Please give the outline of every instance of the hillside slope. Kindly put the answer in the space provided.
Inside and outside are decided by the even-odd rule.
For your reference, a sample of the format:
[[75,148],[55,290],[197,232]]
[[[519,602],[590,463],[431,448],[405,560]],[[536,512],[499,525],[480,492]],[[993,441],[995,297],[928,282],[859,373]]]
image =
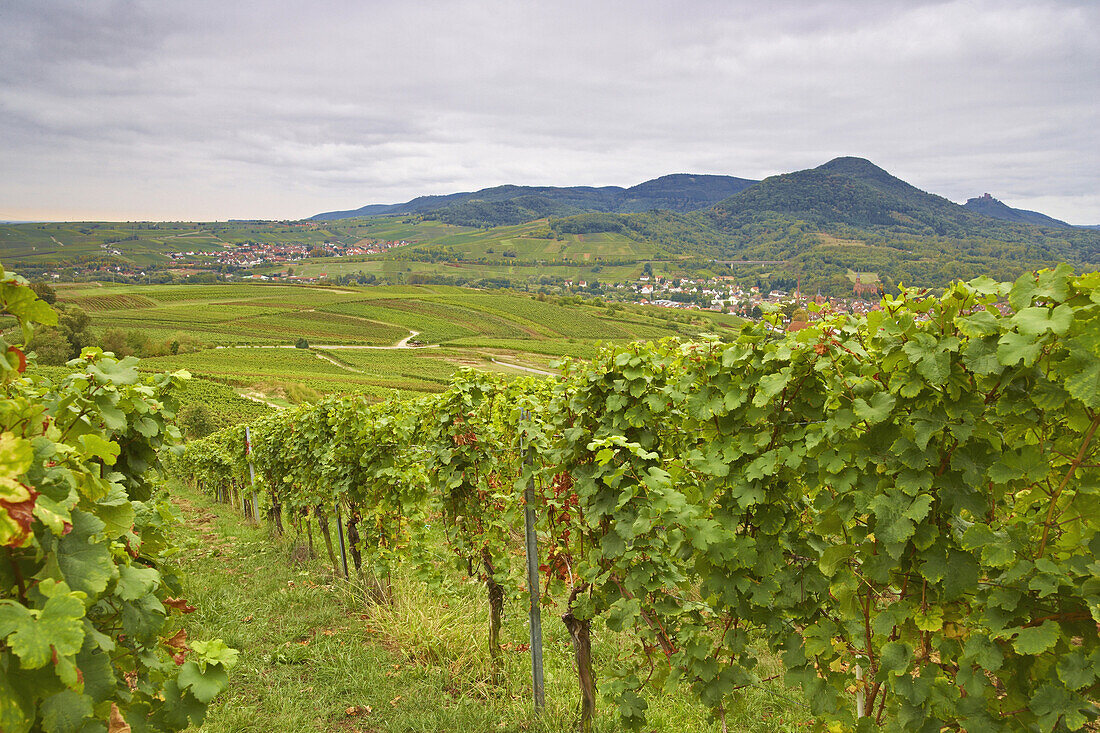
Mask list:
[[844,156],[812,169],[772,176],[705,209],[683,214],[652,212],[631,215],[587,214],[551,222],[558,232],[618,232],[660,245],[669,251],[724,260],[781,263],[769,270],[787,272],[789,277],[836,292],[848,286],[858,272],[890,282],[936,285],[983,275],[1010,281],[1024,271],[1068,262],[1081,269],[1095,269],[1100,263],[1100,232],[1083,228],[1053,228],[992,218],[915,187],[866,160]]
[[470,226],[487,226],[522,223],[547,216],[565,216],[589,212],[627,213],[661,209],[685,212],[707,207],[753,185],[756,181],[731,176],[711,175],[674,174],[647,181],[630,188],[612,187],[541,187],[505,185],[480,190],[446,195],[418,197],[407,202],[389,205],[370,205],[354,210],[327,212],[313,216],[312,220],[325,221],[357,217],[393,214],[419,214],[451,224]]
[[962,206],[971,211],[989,217],[1008,221],[1060,228],[1072,228],[1070,224],[1038,212],[1010,207],[993,197],[988,192],[982,196],[969,199]]

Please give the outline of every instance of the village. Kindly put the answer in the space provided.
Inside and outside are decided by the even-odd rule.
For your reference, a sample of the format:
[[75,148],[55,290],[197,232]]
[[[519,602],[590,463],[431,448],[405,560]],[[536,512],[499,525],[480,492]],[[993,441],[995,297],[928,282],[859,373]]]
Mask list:
[[[671,278],[643,274],[633,283],[622,283],[612,286],[625,300],[673,309],[704,310],[734,314],[747,318],[758,319],[766,312],[779,312],[788,330],[797,330],[822,317],[826,312],[865,315],[870,312],[882,310],[882,291],[863,282],[857,276],[854,282],[852,297],[828,297],[818,293],[812,296],[802,293],[798,286],[794,292],[775,289],[763,293],[758,285],[744,288],[734,278],[729,276],[705,279]],[[1013,312],[1008,302],[998,302],[993,305],[1003,314],[1009,315]],[[566,281],[567,287],[586,288],[587,281]],[[929,316],[925,314],[917,317],[918,322],[928,320]]]
[[168,257],[179,264],[214,264],[232,268],[247,268],[268,264],[288,264],[308,258],[361,256],[381,253],[391,249],[408,245],[409,241],[401,240],[389,241],[364,239],[351,244],[335,241],[327,241],[322,244],[247,242],[215,252],[195,250],[168,253]]
[[[810,303],[817,304],[819,310],[841,311],[858,315],[881,309],[879,291],[856,280],[852,297],[827,297],[820,294],[808,296],[796,287],[794,292],[777,289],[762,291],[759,286],[744,287],[737,278],[729,276],[706,278],[677,278],[643,274],[636,281],[603,286],[604,294],[616,299],[674,309],[701,310],[730,313],[746,317],[758,318],[766,310],[776,308],[789,315],[803,309]],[[564,283],[567,290],[582,290],[590,285],[586,280],[568,280]]]

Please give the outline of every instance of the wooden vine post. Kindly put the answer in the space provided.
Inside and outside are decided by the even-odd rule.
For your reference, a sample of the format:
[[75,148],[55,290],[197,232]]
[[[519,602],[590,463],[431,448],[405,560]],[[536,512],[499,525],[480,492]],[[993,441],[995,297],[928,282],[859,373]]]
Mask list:
[[344,535],[344,531],[341,514],[338,501],[334,505],[342,566],[345,579],[349,579],[349,575],[347,557],[347,550]]
[[333,547],[328,519],[324,511],[324,506],[320,504],[313,510],[316,516],[320,531],[324,539],[328,556],[333,569],[334,574],[338,574],[339,570]]
[[[524,497],[525,535],[528,592],[530,601],[530,648],[532,663],[532,672],[534,705],[536,713],[541,712],[545,706],[545,694],[540,600],[539,593],[539,568],[535,508],[534,475],[529,477]],[[529,453],[525,458],[525,462],[529,467],[532,462]],[[529,412],[523,409],[521,416],[525,419],[529,417]]]
[[256,491],[255,488],[255,468],[251,457],[252,451],[250,428],[246,424],[245,429],[246,453],[248,457],[248,462],[250,481],[252,504],[252,512],[254,521],[258,524],[260,523],[260,516]]

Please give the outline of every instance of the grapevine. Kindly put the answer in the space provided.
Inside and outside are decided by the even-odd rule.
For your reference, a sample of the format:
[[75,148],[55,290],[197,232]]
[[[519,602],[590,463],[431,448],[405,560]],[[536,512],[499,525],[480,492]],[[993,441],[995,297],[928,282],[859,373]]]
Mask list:
[[[118,360],[94,348],[84,350],[69,374],[57,382],[21,376],[28,356],[0,336],[0,520],[0,729],[6,731],[179,730],[202,722],[207,704],[226,684],[237,653],[219,640],[189,641],[176,616],[195,610],[179,595],[179,583],[160,563],[172,552],[167,530],[177,511],[155,493],[153,482],[160,452],[177,441],[172,394],[187,374],[139,376],[134,357]],[[0,269],[0,298],[5,313],[19,320],[26,344],[35,324],[56,324],[56,314],[35,296],[25,280]]]
[[[422,552],[424,521],[441,516],[456,564],[487,584],[492,651],[501,608],[523,582],[508,563],[527,481],[536,482],[545,585],[528,591],[568,599],[563,618],[574,644],[581,696],[580,727],[591,726],[598,684],[630,727],[644,724],[648,695],[679,680],[722,720],[746,687],[760,684],[754,661],[761,645],[782,656],[787,684],[798,685],[819,724],[835,730],[1079,730],[1095,717],[1100,681],[1100,500],[1100,277],[1061,266],[1005,284],[983,278],[953,285],[939,296],[911,289],[883,300],[881,309],[860,317],[822,310],[808,328],[787,334],[775,318],[747,324],[732,341],[662,342],[608,348],[589,363],[567,363],[560,379],[511,382],[464,371],[439,395],[373,406],[351,396],[267,417],[254,424],[256,466],[268,506],[310,507],[340,501],[371,530],[358,539],[379,575]],[[244,463],[240,434],[231,430],[191,444],[176,465],[183,476],[218,485],[241,480]],[[630,629],[635,648],[614,661],[608,680],[596,680],[591,663],[591,636]]]

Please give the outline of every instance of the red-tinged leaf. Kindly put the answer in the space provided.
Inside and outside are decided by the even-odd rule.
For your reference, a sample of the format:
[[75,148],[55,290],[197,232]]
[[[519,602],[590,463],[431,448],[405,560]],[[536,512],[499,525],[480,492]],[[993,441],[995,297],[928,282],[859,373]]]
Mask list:
[[161,640],[165,646],[184,652],[191,650],[187,643],[187,635],[185,629],[180,629],[175,635],[170,638]]
[[197,608],[188,604],[187,600],[180,598],[168,598],[163,601],[164,605],[169,606],[185,614],[193,613]]
[[108,733],[131,733],[131,727],[124,719],[116,703],[112,703],[108,724]]
[[16,370],[21,374],[25,372],[27,364],[25,353],[20,349],[15,346],[9,346],[8,351],[13,352],[18,356],[19,361],[19,365]]
[[12,547],[21,547],[29,540],[34,519],[34,508],[36,499],[39,493],[32,488],[10,478],[3,478],[0,497],[5,495],[8,499],[0,498],[0,545]]

